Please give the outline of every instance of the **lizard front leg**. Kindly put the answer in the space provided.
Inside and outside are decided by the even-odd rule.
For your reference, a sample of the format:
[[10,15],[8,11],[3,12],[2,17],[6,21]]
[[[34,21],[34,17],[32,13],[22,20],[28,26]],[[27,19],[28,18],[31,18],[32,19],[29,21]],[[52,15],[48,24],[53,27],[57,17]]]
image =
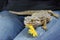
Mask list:
[[47,28],[46,24],[47,24],[46,20],[42,20],[44,21],[43,24],[42,28],[45,30],[47,30]]

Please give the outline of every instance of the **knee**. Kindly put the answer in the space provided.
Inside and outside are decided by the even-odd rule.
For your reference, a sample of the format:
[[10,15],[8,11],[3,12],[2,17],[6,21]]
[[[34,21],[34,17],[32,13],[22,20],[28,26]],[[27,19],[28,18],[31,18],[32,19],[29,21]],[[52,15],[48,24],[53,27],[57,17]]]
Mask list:
[[[2,15],[2,17],[0,17],[0,40],[12,40],[23,29],[23,24],[16,18],[16,16],[10,15],[9,14],[8,15],[1,14]],[[9,16],[8,15],[9,15]]]

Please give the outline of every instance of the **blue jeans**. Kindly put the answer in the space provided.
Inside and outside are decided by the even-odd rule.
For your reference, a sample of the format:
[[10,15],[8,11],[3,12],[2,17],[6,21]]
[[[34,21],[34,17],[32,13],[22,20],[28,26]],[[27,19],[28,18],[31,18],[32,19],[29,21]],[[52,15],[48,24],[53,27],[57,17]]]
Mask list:
[[[38,38],[35,39],[35,38],[31,38],[31,37],[27,36],[27,34],[24,33],[27,33],[27,32],[25,32],[24,30],[21,32],[22,29],[24,28],[24,26],[23,23],[22,23],[23,21],[22,20],[23,20],[24,16],[20,16],[19,18],[18,16],[15,15],[8,12],[8,11],[3,11],[3,12],[0,12],[0,40],[13,40],[14,38],[17,40],[18,40],[18,38],[20,38],[20,40],[22,39],[24,40],[23,37],[26,39],[26,36],[27,36],[27,40],[30,40],[33,39],[33,40],[55,40],[56,39],[56,40],[59,40],[60,38],[59,37],[60,37],[60,31],[59,30],[60,30],[60,27],[59,26],[60,26],[60,19],[57,22],[56,21],[53,21],[52,23],[50,23],[50,26],[48,27],[49,30],[47,32],[44,32],[42,29],[39,28],[37,31],[38,31],[39,34],[42,33],[42,35],[41,36],[38,36]],[[59,14],[58,11],[55,12]],[[18,33],[21,32],[19,36]],[[56,22],[56,24],[52,24]],[[24,35],[21,35],[21,34],[24,34]],[[54,25],[53,27],[52,25]],[[55,29],[53,30],[53,29]],[[24,31],[24,32],[23,32]],[[23,32],[23,33],[22,32]],[[50,34],[51,34],[51,35]],[[17,35],[18,35],[18,36]],[[21,36],[20,35],[21,35]],[[24,36],[25,35],[25,36]],[[17,37],[16,36],[17,36]],[[15,37],[16,37],[16,38]],[[21,37],[21,38],[20,38]]]
[[[37,28],[36,30],[38,34],[38,37],[35,38],[31,36],[27,33],[28,29],[26,28],[21,32],[17,35],[19,36],[16,36],[14,40],[60,40],[60,18],[58,19],[57,19],[53,17],[52,16],[53,20],[47,24],[47,29],[49,30],[45,32],[42,28],[41,30],[41,27]],[[60,11],[53,11],[56,13],[60,14]]]
[[17,15],[12,14],[7,11],[3,11],[1,12],[0,13],[0,40],[13,40],[13,38],[15,38],[18,33],[21,32],[24,27],[21,21],[23,19],[19,18],[21,19],[19,20]]

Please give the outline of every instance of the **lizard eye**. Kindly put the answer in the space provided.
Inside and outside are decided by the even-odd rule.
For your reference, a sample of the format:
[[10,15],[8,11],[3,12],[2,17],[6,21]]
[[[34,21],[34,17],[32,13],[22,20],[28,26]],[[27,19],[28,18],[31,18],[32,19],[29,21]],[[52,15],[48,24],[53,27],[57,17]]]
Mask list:
[[35,20],[31,19],[31,23],[32,22]]
[[43,21],[42,19],[41,22]]

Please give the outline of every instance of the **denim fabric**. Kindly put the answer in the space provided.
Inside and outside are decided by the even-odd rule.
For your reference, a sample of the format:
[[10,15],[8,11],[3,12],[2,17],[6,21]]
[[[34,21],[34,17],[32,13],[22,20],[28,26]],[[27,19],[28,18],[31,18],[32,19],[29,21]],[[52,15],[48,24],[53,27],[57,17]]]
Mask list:
[[22,23],[21,22],[22,19],[20,19],[19,21],[18,16],[15,15],[10,13],[7,11],[4,11],[0,12],[0,40],[13,40],[13,37],[14,39],[16,35],[20,32],[22,32],[20,31],[24,28]]
[[[40,28],[42,27],[37,28],[36,30],[38,33],[38,37],[35,38],[30,35],[27,33],[28,29],[26,28],[16,36],[14,40],[60,40],[60,30],[59,32],[60,28],[59,25],[60,27],[60,18],[58,19],[57,19],[53,17],[52,16],[52,21],[48,24],[47,25],[48,31],[44,31],[44,30]],[[60,12],[60,11],[54,11],[54,12],[59,14]]]
[[50,30],[43,34],[43,36],[36,39],[43,40],[60,40],[60,30],[59,32],[60,28],[60,19],[55,23],[57,24],[53,24],[55,25],[51,28],[50,29]]

